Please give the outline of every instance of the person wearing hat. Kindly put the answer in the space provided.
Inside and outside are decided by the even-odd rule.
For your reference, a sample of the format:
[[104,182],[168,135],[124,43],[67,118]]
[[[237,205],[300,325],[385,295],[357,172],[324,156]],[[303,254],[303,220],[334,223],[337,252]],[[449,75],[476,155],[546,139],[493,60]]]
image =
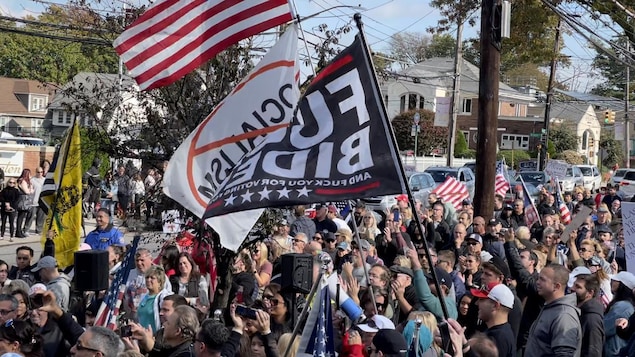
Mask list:
[[31,271],[35,273],[39,272],[42,282],[46,284],[47,290],[53,292],[60,307],[64,311],[68,311],[70,296],[70,286],[71,288],[70,279],[64,274],[59,272],[57,262],[55,258],[51,256],[43,256],[38,262],[35,268]]
[[503,207],[498,218],[501,223],[502,228],[512,229],[514,230],[518,228],[517,223],[516,221],[511,218],[514,209],[512,205],[507,204],[503,206]]
[[564,266],[556,264],[549,264],[540,271],[540,277],[537,284],[538,293],[544,298],[545,304],[542,310],[531,327],[525,351],[524,357],[555,356],[580,356],[582,333],[577,302],[575,294],[566,294],[566,289],[569,277],[569,272]]
[[408,348],[405,338],[401,333],[393,329],[380,329],[373,337],[369,353],[369,357],[403,357],[406,352],[407,352]]
[[595,227],[597,240],[601,243],[602,243],[614,249],[614,247],[612,243],[613,237],[613,233],[611,229],[608,225],[600,225]]
[[316,214],[313,220],[315,225],[316,231],[328,231],[333,233],[337,232],[338,228],[337,224],[332,220],[328,216],[328,206],[324,203],[316,205],[315,210]]
[[335,205],[332,204],[328,206],[327,217],[335,223],[338,229],[345,228],[349,228],[347,223],[342,219],[340,217],[340,213]]
[[[412,269],[398,265],[394,265],[389,268],[392,275],[390,286],[394,297],[393,302],[393,311],[394,309],[393,321],[397,324],[403,323],[407,318],[411,311],[419,310],[421,306],[414,287],[412,283],[413,275],[414,275]],[[412,251],[415,249],[411,249],[408,251]],[[414,254],[416,255],[416,250]]]
[[484,332],[489,338],[495,342],[498,350],[498,356],[513,357],[516,355],[516,338],[508,321],[508,315],[513,308],[515,301],[515,297],[511,290],[504,284],[494,282],[485,286],[485,289],[471,289],[472,295],[478,299],[476,303],[478,307],[478,317],[487,327]]
[[616,274],[611,277],[611,286],[613,297],[606,310],[604,317],[604,322],[606,338],[606,342],[604,346],[604,356],[617,356],[621,348],[625,347],[627,342],[616,334],[615,324],[618,319],[622,318],[627,319],[635,312],[633,291],[635,288],[635,275],[629,272],[623,271]]
[[322,238],[323,244],[323,251],[328,253],[331,257],[333,262],[335,263],[338,250],[337,249],[337,243],[335,235],[333,233],[329,232],[323,233],[325,232],[319,233],[316,232],[316,235],[320,234]]
[[448,311],[449,317],[455,319],[458,317],[458,312],[455,299],[449,296],[450,289],[452,288],[452,278],[449,273],[439,267],[435,267],[435,271],[440,287],[438,287],[431,274],[424,274],[420,260],[415,249],[409,249],[406,253],[411,262],[414,279],[414,288],[418,299],[425,310],[434,314],[436,318],[440,320],[445,318],[441,305],[440,295],[442,294],[444,302]]
[[[587,269],[585,273],[577,274],[571,283],[571,277],[569,283],[572,292],[576,294],[577,305],[581,312],[580,319],[583,334],[581,350],[581,356],[601,356],[605,339],[605,329],[603,320],[604,312],[604,307],[598,298],[600,290],[600,284],[599,279],[595,276],[585,267],[579,267],[575,269]],[[570,275],[573,277],[575,270]]]
[[494,256],[497,256],[503,258],[505,257],[503,243],[500,239],[504,237],[502,230],[502,225],[500,221],[495,218],[491,218],[487,224],[486,233],[482,236],[483,250],[487,251]]

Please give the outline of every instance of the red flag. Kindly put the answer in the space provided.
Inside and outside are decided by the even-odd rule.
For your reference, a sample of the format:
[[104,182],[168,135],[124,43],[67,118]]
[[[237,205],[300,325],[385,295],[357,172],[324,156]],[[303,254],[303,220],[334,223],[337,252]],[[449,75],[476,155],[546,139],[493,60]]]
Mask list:
[[519,176],[523,189],[523,193],[525,216],[525,222],[528,227],[532,227],[535,222],[540,222],[540,217],[538,213],[537,209],[526,187],[522,176]]
[[212,59],[220,52],[243,39],[292,20],[288,0],[158,0],[118,37],[114,42],[115,49],[143,91],[167,85],[174,82],[206,61]]
[[446,202],[451,203],[458,211],[462,206],[462,201],[467,198],[469,198],[469,193],[465,184],[457,180],[451,176],[447,176],[445,181],[431,192],[438,194],[436,195],[441,198]]
[[495,194],[502,195],[500,196],[505,197],[505,196],[510,187],[510,185],[506,179],[505,180],[503,161],[499,161],[496,168],[495,185]]
[[567,224],[571,223],[571,213],[565,203],[558,183],[556,183],[556,186],[555,201],[560,213],[560,216],[563,224],[567,225]]

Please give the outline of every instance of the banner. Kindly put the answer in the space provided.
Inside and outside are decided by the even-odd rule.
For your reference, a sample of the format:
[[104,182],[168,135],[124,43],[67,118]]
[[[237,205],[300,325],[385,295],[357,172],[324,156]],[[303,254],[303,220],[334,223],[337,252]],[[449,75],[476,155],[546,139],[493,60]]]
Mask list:
[[[300,96],[297,84],[299,73],[297,62],[297,28],[293,24],[285,33],[278,42],[257,65],[214,110],[184,141],[170,160],[164,178],[164,193],[182,205],[198,217],[202,217],[208,202],[239,159],[261,141],[265,135],[275,130],[289,125],[296,105]],[[233,215],[215,218],[205,221],[219,233],[222,244],[225,248],[236,251],[261,214],[262,209]]]
[[54,230],[55,256],[60,267],[68,267],[74,263],[74,252],[78,250],[82,233],[82,164],[81,159],[80,136],[78,124],[74,122],[67,138],[68,145],[64,154],[65,158],[60,166],[59,161],[52,176],[60,176],[60,183],[55,193],[51,208],[48,212],[41,241],[44,246],[49,230]]
[[399,157],[394,147],[381,99],[367,54],[358,35],[353,45],[344,50],[325,68],[315,78],[299,103],[297,112],[290,127],[282,129],[268,135],[263,142],[241,159],[220,187],[208,206],[205,217],[257,208],[344,200],[401,193],[405,191],[405,184],[397,164]]
[[452,97],[436,97],[436,101],[434,122],[434,126],[438,126],[447,128],[450,124],[450,115],[451,111]]
[[628,272],[635,274],[635,203],[631,202],[622,202],[622,220],[624,231],[624,246],[626,262],[626,267]]

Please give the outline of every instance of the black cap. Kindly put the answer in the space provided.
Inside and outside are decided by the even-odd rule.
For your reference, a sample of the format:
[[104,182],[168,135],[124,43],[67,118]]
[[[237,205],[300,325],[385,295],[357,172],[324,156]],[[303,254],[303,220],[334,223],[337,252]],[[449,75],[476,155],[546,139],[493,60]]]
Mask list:
[[497,225],[501,223],[500,220],[496,219],[497,218],[493,218],[489,220],[488,225],[489,226],[493,226]]
[[506,210],[513,210],[513,206],[508,204],[504,206],[503,209]]
[[[450,274],[446,271],[438,267],[435,267],[435,272],[439,281],[439,283],[445,285],[449,290],[452,286],[452,278]],[[433,281],[433,277],[431,273],[427,273],[425,274],[426,278],[430,281]]]
[[606,224],[602,224],[597,226],[596,225],[596,229],[597,233],[612,233],[612,232],[611,228],[607,225]]
[[472,201],[468,198],[467,198],[462,201],[462,205],[472,205]]
[[493,256],[491,260],[488,262],[491,264],[503,274],[505,278],[506,279],[512,276],[509,268],[506,262],[501,258],[497,256]]
[[372,340],[372,344],[380,351],[385,355],[398,355],[403,354],[408,351],[407,343],[403,334],[393,329],[380,329],[375,335]]
[[413,278],[414,275],[412,269],[398,265],[394,265],[390,267],[390,271],[394,273],[400,273],[405,274]]
[[334,233],[330,232],[322,232],[324,233],[320,233],[323,235],[324,241],[328,242],[329,241],[335,241],[336,239]]

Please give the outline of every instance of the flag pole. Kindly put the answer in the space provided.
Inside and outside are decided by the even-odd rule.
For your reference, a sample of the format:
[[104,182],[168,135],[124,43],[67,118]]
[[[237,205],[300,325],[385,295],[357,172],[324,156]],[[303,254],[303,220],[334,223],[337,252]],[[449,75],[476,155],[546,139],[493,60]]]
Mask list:
[[[379,84],[376,72],[372,62],[372,58],[363,29],[362,16],[360,13],[355,13],[354,19],[359,30],[361,39],[364,49],[366,55],[366,59],[370,62],[371,74],[374,84],[373,88],[376,92],[379,88]],[[445,301],[445,296],[439,283],[438,277],[432,263],[427,240],[423,239],[425,254],[430,266],[430,272],[437,287],[440,303],[445,320],[449,319],[449,313]],[[410,205],[414,210],[415,202],[412,193],[412,191],[407,183],[405,171],[400,156],[397,155],[397,162],[401,175],[407,193]],[[386,111],[385,105],[382,100],[381,104],[384,120],[388,121],[385,126],[389,132],[393,151],[398,154],[396,138],[391,123],[389,122],[388,115]],[[416,223],[423,235],[424,230],[419,215],[415,212],[414,217]],[[375,93],[377,98],[382,98],[379,93]]]
[[288,357],[294,340],[297,336],[307,317],[309,312],[309,308],[317,291],[319,286],[321,285],[322,279],[326,270],[325,266],[321,266],[320,271],[317,278],[312,287],[306,300],[302,311],[294,327],[290,341],[291,341],[284,352],[283,357]]
[[58,212],[57,205],[59,198],[59,189],[61,186],[64,173],[72,139],[72,136],[75,129],[76,117],[73,117],[71,124],[71,130],[67,136],[66,141],[66,146],[63,159],[62,164],[60,168],[59,175],[59,184],[56,190],[52,206],[51,218],[47,230],[47,240],[48,238],[48,233],[51,229],[53,225],[53,221],[56,213]]

